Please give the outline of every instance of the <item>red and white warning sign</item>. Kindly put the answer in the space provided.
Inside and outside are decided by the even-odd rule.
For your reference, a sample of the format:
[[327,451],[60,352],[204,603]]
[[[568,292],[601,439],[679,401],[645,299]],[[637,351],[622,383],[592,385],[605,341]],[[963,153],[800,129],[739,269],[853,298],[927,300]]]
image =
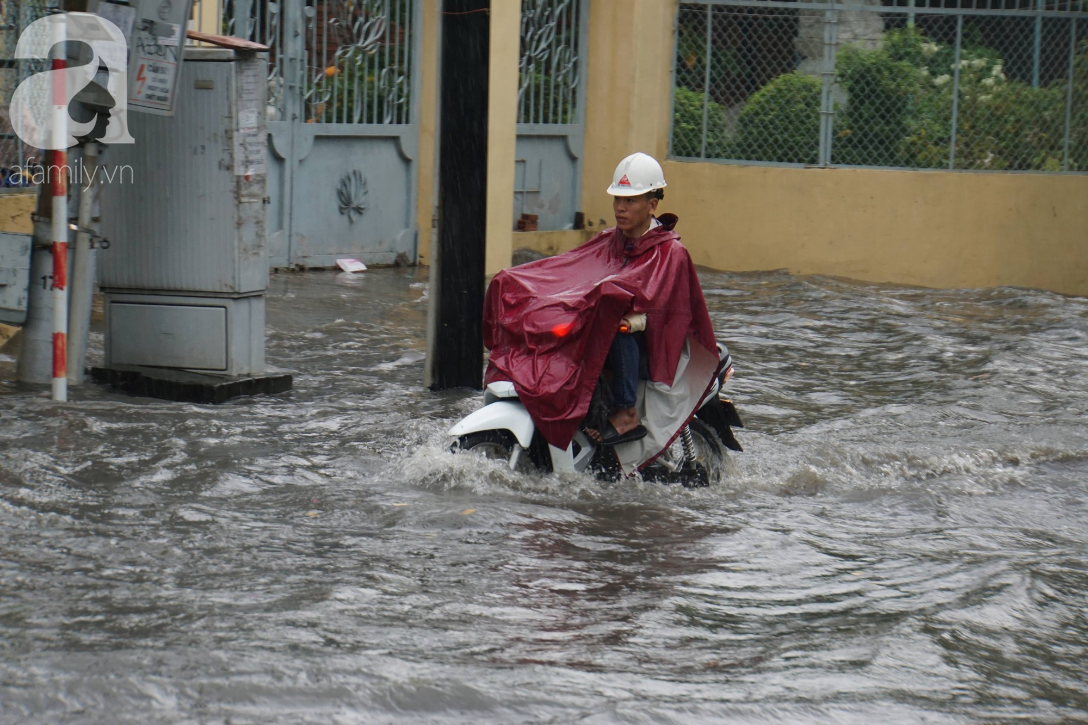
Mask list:
[[160,109],[167,110],[171,109],[177,71],[176,49],[160,45],[163,49],[173,51],[170,59],[160,56],[134,54],[135,72],[133,76],[133,85],[130,89],[129,105],[140,104]]
[[189,21],[192,0],[142,0],[134,3],[135,13],[129,48],[129,65],[128,109],[162,115],[173,115],[177,84],[179,79],[185,40],[185,30]]

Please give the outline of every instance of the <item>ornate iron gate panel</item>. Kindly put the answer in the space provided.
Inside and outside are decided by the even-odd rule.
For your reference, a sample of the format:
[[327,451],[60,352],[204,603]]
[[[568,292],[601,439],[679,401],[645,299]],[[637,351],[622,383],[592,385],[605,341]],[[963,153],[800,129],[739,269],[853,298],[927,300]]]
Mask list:
[[537,215],[539,230],[571,229],[581,200],[581,162],[584,146],[585,66],[588,32],[588,0],[522,0],[520,73],[514,207],[515,221],[524,213]]
[[400,258],[415,262],[417,254],[415,215],[418,136],[418,109],[421,0],[228,0],[223,9],[223,23],[230,33],[271,45],[269,80],[269,209],[270,262],[274,266],[330,267],[341,257],[354,257],[371,264],[390,264]]

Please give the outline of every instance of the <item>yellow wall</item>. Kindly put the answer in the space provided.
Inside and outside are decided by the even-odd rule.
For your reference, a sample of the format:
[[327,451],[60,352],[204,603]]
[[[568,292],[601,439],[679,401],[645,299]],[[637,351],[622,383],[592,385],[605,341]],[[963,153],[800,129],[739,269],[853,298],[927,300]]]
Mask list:
[[[489,276],[510,265],[513,248],[512,213],[516,147],[518,70],[520,47],[520,3],[512,1],[492,2],[490,14],[488,141],[488,188],[486,234],[486,271]],[[438,121],[439,42],[440,0],[423,0],[423,47],[421,89],[418,199],[416,216],[419,233],[419,263],[430,264],[436,176],[436,132]],[[446,72],[457,72],[455,67]]]
[[0,194],[0,232],[29,234],[33,233],[33,223],[30,216],[36,209],[38,198],[37,191],[29,192],[6,193]]
[[554,255],[571,250],[585,242],[594,234],[590,230],[563,230],[559,231],[514,232],[514,249],[528,249],[550,255]]
[[667,162],[664,169],[669,183],[664,208],[681,216],[678,231],[696,263],[718,269],[742,271],[786,268],[795,273],[836,275],[871,281],[938,287],[981,287],[1005,285],[1043,288],[1069,294],[1088,295],[1088,177],[1035,174],[988,174],[857,169],[813,169],[737,166],[706,163]]

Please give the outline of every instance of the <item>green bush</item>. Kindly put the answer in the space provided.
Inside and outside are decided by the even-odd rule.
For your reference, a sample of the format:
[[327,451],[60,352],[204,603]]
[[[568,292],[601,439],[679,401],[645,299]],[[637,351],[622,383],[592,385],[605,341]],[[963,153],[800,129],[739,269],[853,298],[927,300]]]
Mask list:
[[738,117],[733,158],[746,160],[814,164],[818,161],[822,83],[814,77],[793,73],[779,76],[751,96]]
[[910,27],[906,28],[888,30],[884,35],[881,49],[891,60],[905,62],[919,69],[928,67],[929,61],[939,50],[939,45],[929,51],[930,41],[917,28]]
[[[997,51],[983,46],[977,29],[967,26],[957,67],[954,46],[936,43],[914,28],[889,30],[876,50],[847,45],[839,53],[836,71],[845,100],[837,104],[831,159],[837,164],[918,168],[948,168],[951,147],[955,75],[959,75],[955,168],[962,169],[1060,171],[1064,161],[1067,81],[1061,78],[1048,87],[1035,87],[1005,77],[1004,62]],[[819,152],[821,81],[814,77],[791,73],[779,76],[749,97],[741,110],[731,139],[724,107],[709,102],[706,157],[805,164],[817,164]],[[1088,39],[1078,47],[1074,67],[1069,147],[1069,171],[1088,171]],[[704,95],[679,85],[675,92],[672,152],[676,156],[701,157]]]
[[971,93],[968,87],[961,96],[956,148],[956,168],[1004,170],[1029,170],[1062,171],[1066,91],[1063,84],[1037,89],[1022,83],[1004,83],[991,93]]
[[1074,63],[1069,152],[1069,171],[1088,172],[1088,38],[1080,44]]
[[[682,86],[677,86],[675,90],[672,142],[672,155],[682,157],[702,157],[703,112],[705,95]],[[724,110],[719,104],[711,101],[707,105],[707,137],[706,158],[728,158],[730,154],[730,145]]]
[[951,83],[941,88],[927,88],[912,99],[911,112],[905,120],[906,134],[899,147],[902,166],[910,168],[948,168],[951,139],[952,111],[953,101]]
[[891,62],[908,64],[912,69],[910,83],[913,87],[899,108],[903,115],[898,120],[905,134],[894,148],[898,166],[918,168],[947,168],[951,138],[952,100],[951,68],[955,58],[953,46],[943,46],[931,41],[914,27],[890,30],[885,35],[881,49]]
[[893,48],[867,50],[847,45],[840,54],[837,69],[841,84],[849,99],[845,107],[837,106],[833,162],[852,165],[869,164],[885,166],[902,166],[907,163],[903,141],[910,135],[912,115],[924,82],[924,75],[920,69],[907,60],[896,59]]
[[957,70],[954,48],[932,42],[915,29],[889,30],[881,47],[873,51],[849,46],[840,53],[837,71],[848,100],[837,109],[833,155],[834,162],[857,165],[887,165],[920,168],[947,168],[951,144],[954,78],[958,69],[959,81],[955,168],[967,169],[1061,171],[1065,108],[1064,81],[1039,89],[1005,77],[1003,60],[995,50],[981,46],[969,31]]

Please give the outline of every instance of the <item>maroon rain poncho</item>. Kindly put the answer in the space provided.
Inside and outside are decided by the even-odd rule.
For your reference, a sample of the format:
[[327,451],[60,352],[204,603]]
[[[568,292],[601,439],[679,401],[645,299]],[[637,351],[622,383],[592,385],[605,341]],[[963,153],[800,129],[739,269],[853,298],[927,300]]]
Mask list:
[[573,251],[500,272],[489,285],[484,304],[484,343],[492,351],[484,381],[510,380],[543,437],[557,448],[566,448],[585,416],[622,316],[630,312],[645,313],[649,379],[671,386],[687,336],[717,357],[714,334],[694,265],[674,230],[678,217],[667,213],[658,220],[663,224],[630,243],[618,228],[607,229]]

